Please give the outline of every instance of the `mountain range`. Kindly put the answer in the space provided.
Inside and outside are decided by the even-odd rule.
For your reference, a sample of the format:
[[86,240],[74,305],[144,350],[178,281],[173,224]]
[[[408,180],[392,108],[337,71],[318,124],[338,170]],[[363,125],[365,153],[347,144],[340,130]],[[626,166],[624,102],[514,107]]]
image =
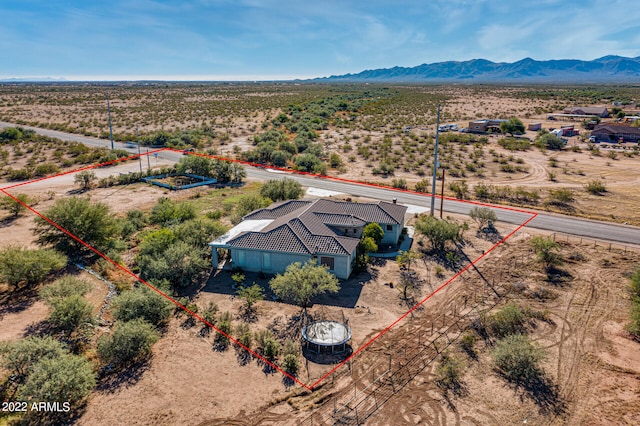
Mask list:
[[367,70],[354,74],[337,75],[317,79],[313,81],[340,82],[435,82],[483,83],[514,82],[545,83],[640,83],[640,56],[633,58],[609,55],[591,61],[573,60],[569,59],[538,61],[528,57],[513,63],[500,62],[496,63],[485,59],[475,59],[467,61],[450,61],[425,64],[413,67],[401,67]]

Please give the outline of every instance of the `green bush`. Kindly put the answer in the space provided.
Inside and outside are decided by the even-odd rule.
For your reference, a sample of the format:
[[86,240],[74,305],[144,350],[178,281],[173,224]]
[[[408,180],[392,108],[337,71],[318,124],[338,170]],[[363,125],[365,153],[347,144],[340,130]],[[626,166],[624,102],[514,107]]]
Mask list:
[[594,195],[600,195],[605,192],[606,192],[606,188],[604,184],[601,180],[593,180],[589,182],[585,185],[585,187],[586,191]]
[[59,329],[70,332],[75,330],[83,324],[93,324],[92,307],[82,296],[76,294],[66,297],[53,299],[50,303],[53,309],[49,317],[49,322]]
[[284,179],[271,180],[267,181],[260,189],[260,195],[265,198],[267,198],[275,202],[284,200],[297,199],[301,198],[304,192],[300,183],[290,178],[282,178]]
[[58,280],[54,283],[46,286],[41,289],[39,294],[42,299],[50,303],[57,299],[61,299],[75,295],[79,296],[83,296],[89,292],[90,288],[90,284],[83,280],[72,276],[67,275]]
[[450,356],[446,353],[444,353],[438,366],[435,371],[435,382],[437,386],[443,390],[447,391],[447,390],[455,392],[459,390],[462,386],[461,381],[460,382],[464,369],[464,364],[458,359]]
[[499,338],[514,334],[523,334],[526,330],[525,328],[527,319],[526,315],[522,311],[519,306],[512,303],[510,303],[489,318],[489,327],[494,334]]
[[140,318],[154,325],[160,325],[166,323],[174,307],[172,303],[164,297],[144,286],[141,286],[124,292],[115,298],[112,304],[112,311],[115,319],[122,321],[129,321]]
[[67,257],[60,253],[54,250],[44,249],[38,249],[32,250],[14,246],[10,246],[0,250],[0,279],[11,286],[16,287],[23,283],[30,287],[41,283],[53,272],[61,269],[67,264]]
[[152,345],[159,339],[160,335],[151,324],[139,318],[131,321],[117,323],[111,335],[103,335],[98,339],[97,348],[97,354],[105,365],[110,365],[117,369],[128,368],[131,364],[148,358],[151,354]]
[[195,207],[191,203],[185,202],[177,202],[165,197],[161,197],[158,202],[152,209],[150,216],[150,221],[155,224],[168,225],[187,221],[196,217]]
[[293,354],[287,354],[284,358],[283,366],[284,370],[293,376],[296,376],[299,367],[298,363],[298,359],[297,355]]
[[539,379],[542,374],[542,371],[539,365],[544,356],[542,351],[532,344],[528,336],[520,334],[512,334],[497,342],[496,347],[492,354],[495,368],[499,374],[509,381],[518,384],[527,384]]

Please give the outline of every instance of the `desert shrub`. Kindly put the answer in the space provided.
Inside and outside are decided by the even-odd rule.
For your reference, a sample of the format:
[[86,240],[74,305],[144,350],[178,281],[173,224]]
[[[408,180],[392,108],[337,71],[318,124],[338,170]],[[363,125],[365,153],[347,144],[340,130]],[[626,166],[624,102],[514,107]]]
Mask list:
[[267,181],[260,189],[260,195],[273,201],[278,201],[301,198],[304,192],[300,183],[290,178],[282,178],[284,179],[271,180]]
[[438,387],[445,391],[449,390],[455,392],[460,389],[462,385],[460,380],[464,370],[464,364],[456,358],[452,357],[447,353],[444,353],[438,366],[435,371],[435,382]]
[[394,178],[392,181],[392,187],[394,188],[403,189],[407,189],[407,184],[406,180],[401,178],[397,179]]
[[49,317],[49,322],[56,327],[61,330],[70,332],[76,330],[80,325],[93,323],[92,312],[92,306],[81,296],[76,294],[67,297],[50,299],[50,305],[54,308]]
[[630,287],[629,287],[631,294],[633,298],[640,298],[640,269],[637,269],[630,277]]
[[161,197],[158,202],[152,209],[150,217],[150,221],[155,224],[167,225],[168,224],[173,224],[187,221],[196,217],[195,207],[191,203],[185,202],[177,202],[165,197]]
[[57,299],[63,299],[74,295],[83,296],[90,291],[90,284],[83,280],[72,276],[65,276],[54,283],[46,286],[41,289],[39,294],[42,299],[48,302],[52,302]]
[[511,151],[526,151],[530,149],[531,145],[529,140],[522,138],[514,138],[510,137],[508,138],[502,138],[498,140],[498,144],[499,144],[504,148]]
[[416,183],[415,186],[415,191],[424,193],[429,192],[430,192],[431,186],[431,182],[427,179],[422,179],[422,180]]
[[490,317],[488,323],[489,327],[494,334],[499,337],[503,337],[515,334],[522,334],[526,331],[525,328],[527,318],[518,305],[510,303]]
[[215,341],[219,348],[224,349],[228,348],[229,342],[229,337],[232,333],[233,328],[232,325],[232,316],[230,312],[226,311],[221,313],[217,321],[216,326],[217,330]]
[[263,350],[263,354],[266,359],[270,361],[275,361],[279,355],[280,351],[280,343],[274,338],[268,337],[264,342]]
[[543,358],[543,352],[532,344],[528,336],[521,334],[512,334],[498,341],[492,355],[495,369],[502,376],[509,381],[518,384],[522,384],[531,383],[541,377],[542,371],[539,365]]
[[455,196],[459,199],[463,199],[467,197],[469,189],[465,179],[463,179],[463,180],[451,182],[449,185],[449,189],[454,192]]
[[159,339],[160,335],[152,325],[140,318],[130,321],[118,323],[111,334],[102,336],[98,339],[97,348],[97,353],[99,357],[105,365],[110,365],[117,369],[126,368],[133,363],[144,360],[150,356],[153,344]]
[[287,354],[284,358],[283,366],[284,370],[293,376],[296,376],[299,367],[298,362],[298,358],[296,354]]
[[248,311],[253,310],[253,307],[256,302],[265,299],[264,289],[259,285],[254,282],[251,286],[239,288],[236,293],[240,298],[244,300],[244,308]]
[[637,339],[640,339],[640,300],[636,299],[631,307],[630,314],[630,321],[627,327],[627,331],[633,336]]
[[575,200],[575,196],[573,191],[569,189],[563,188],[558,189],[549,191],[549,195],[548,202],[555,205],[564,206],[571,202]]
[[594,195],[601,195],[602,193],[606,192],[606,188],[604,184],[601,180],[592,180],[585,185],[585,190],[590,193]]
[[559,252],[560,248],[559,244],[550,237],[536,236],[532,237],[530,242],[533,249],[537,256],[539,262],[543,263],[547,271],[551,270],[554,267],[562,264],[563,260],[562,256]]
[[12,246],[0,250],[0,279],[5,282],[14,287],[24,283],[28,286],[33,286],[41,283],[53,272],[61,269],[67,264],[67,257],[55,250],[45,249],[37,249],[33,250]]
[[462,335],[462,336],[460,340],[460,346],[463,350],[469,354],[474,354],[475,337],[473,333],[467,332]]
[[185,242],[190,245],[195,247],[206,248],[209,242],[226,232],[227,227],[217,221],[213,221],[207,218],[196,218],[173,226],[172,229],[178,239]]
[[244,323],[240,323],[236,328],[234,333],[237,341],[241,344],[245,346],[246,348],[251,349],[253,342],[253,335],[248,324]]
[[30,336],[12,343],[0,346],[0,366],[8,371],[10,375],[14,376],[16,383],[23,383],[27,376],[32,371],[35,364],[44,359],[61,357],[66,351],[62,343],[50,336],[38,337]]
[[141,286],[124,292],[115,298],[112,304],[112,311],[115,318],[120,321],[129,321],[140,318],[153,325],[159,325],[165,323],[168,319],[174,307],[172,303],[162,296],[146,287]]

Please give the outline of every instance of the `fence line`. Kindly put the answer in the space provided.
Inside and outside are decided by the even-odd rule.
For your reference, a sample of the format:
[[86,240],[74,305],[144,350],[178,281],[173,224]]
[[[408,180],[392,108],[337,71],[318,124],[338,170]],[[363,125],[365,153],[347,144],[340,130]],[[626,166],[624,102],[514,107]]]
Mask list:
[[[491,279],[482,271],[466,271],[466,276],[460,281],[472,288],[471,296],[466,294],[451,301],[450,305],[443,314],[439,315],[429,323],[420,323],[420,318],[415,319],[418,328],[409,330],[410,334],[417,333],[416,337],[386,359],[379,361],[361,374],[356,374],[352,365],[351,374],[355,383],[342,389],[331,399],[300,423],[306,425],[360,425],[421,372],[429,366],[451,345],[457,341],[469,326],[481,316],[495,307],[505,293],[496,291],[495,284],[497,271],[491,267]],[[473,281],[468,279],[471,274],[482,279]],[[335,378],[332,377],[331,386],[335,386]],[[511,266],[519,260],[514,258]]]
[[628,251],[640,251],[640,247],[636,246],[598,240],[590,238],[567,234],[558,232],[553,232],[553,240],[559,242],[564,242],[577,244],[581,245],[592,246],[595,248],[600,247],[607,249],[608,251],[617,250],[621,251],[625,253]]

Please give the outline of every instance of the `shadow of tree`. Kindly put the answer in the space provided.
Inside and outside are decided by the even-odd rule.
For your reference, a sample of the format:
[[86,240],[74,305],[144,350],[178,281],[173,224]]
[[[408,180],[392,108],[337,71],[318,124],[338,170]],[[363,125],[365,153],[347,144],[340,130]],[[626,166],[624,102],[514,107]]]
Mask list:
[[96,390],[105,393],[112,393],[123,387],[129,387],[135,385],[141,378],[144,373],[149,369],[151,364],[150,359],[146,359],[135,363],[122,370],[115,370],[105,367],[102,369]]
[[547,277],[546,281],[551,284],[555,286],[561,287],[566,285],[574,279],[573,275],[567,271],[556,267],[552,266],[547,268],[546,273]]

